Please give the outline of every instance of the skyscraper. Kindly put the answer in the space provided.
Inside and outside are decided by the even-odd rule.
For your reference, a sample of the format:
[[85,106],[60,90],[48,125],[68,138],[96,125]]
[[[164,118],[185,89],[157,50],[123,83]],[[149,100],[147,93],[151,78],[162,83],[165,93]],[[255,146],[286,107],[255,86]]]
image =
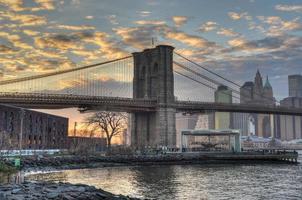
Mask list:
[[292,97],[302,97],[302,75],[290,75],[289,77],[288,75],[289,91],[289,96]]
[[[231,121],[232,123],[232,117],[231,113],[227,112],[215,112],[215,129],[228,129],[232,128]],[[232,92],[227,86],[221,85],[220,85],[215,92],[215,102],[220,103],[232,103]]]
[[[281,115],[277,117],[278,124],[277,122],[277,137],[281,139],[282,140],[288,140],[286,141],[297,139],[302,139],[302,117],[300,116],[291,116]],[[289,97],[286,98],[280,101],[281,106],[295,107],[300,108],[302,107],[302,75],[290,75],[289,77],[288,75],[289,93]]]
[[[234,116],[234,128],[241,130],[243,135],[256,135],[262,137],[269,137],[274,135],[274,126],[272,122],[274,121],[273,117],[269,115],[261,114],[257,114],[235,113]],[[243,86],[240,89],[240,103],[245,104],[264,104],[273,105],[274,103],[273,90],[268,78],[267,76],[264,86],[263,83],[263,79],[258,69],[253,82],[245,82]]]

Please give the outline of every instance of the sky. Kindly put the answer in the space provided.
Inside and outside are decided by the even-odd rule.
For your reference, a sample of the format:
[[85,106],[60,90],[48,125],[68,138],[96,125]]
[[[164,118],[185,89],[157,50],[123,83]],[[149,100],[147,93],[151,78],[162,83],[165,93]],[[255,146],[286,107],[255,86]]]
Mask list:
[[291,74],[302,74],[302,47],[302,4],[301,0],[188,0],[53,0],[0,0],[0,80],[10,79],[18,77],[55,71],[113,59],[129,55],[132,52],[151,47],[151,41],[153,37],[156,44],[168,44],[174,46],[176,51],[232,80],[241,84],[254,78],[258,68],[264,77],[268,75],[274,90],[275,97],[280,100],[288,95],[287,76]]

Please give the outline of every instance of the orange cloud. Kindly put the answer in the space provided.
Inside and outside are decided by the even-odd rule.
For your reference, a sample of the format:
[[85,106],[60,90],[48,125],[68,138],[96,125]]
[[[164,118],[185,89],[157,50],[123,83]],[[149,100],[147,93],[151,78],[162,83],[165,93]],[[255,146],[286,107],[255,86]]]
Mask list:
[[207,32],[217,29],[217,25],[219,25],[215,22],[209,21],[207,22],[200,27],[199,30],[199,31],[203,32]]
[[205,48],[213,45],[214,44],[210,42],[205,39],[204,39],[200,37],[188,34],[184,32],[177,31],[171,32],[170,31],[166,33],[165,36],[170,39],[177,40],[177,41],[193,47],[198,48]]
[[167,23],[165,21],[155,20],[138,20],[140,21],[135,21],[136,24],[143,25],[163,25]]
[[229,12],[228,15],[231,19],[236,20],[244,19],[248,20],[252,20],[252,17],[247,14],[249,13],[245,12],[243,13]]
[[174,22],[177,28],[178,27],[179,27],[185,24],[186,22],[187,24],[188,18],[189,17],[183,16],[173,16],[172,19]]
[[237,35],[239,34],[235,32],[231,29],[221,28],[217,33],[217,34],[226,36],[231,37],[239,36]]

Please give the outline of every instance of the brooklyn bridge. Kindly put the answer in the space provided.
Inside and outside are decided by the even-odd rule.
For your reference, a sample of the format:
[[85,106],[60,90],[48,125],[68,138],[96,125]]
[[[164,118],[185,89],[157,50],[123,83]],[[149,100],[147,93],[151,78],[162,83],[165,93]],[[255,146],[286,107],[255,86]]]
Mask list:
[[[239,89],[240,85],[184,56],[175,52],[173,46],[160,45],[154,48],[134,53],[130,56],[100,63],[48,73],[0,81],[0,103],[15,105],[27,108],[42,109],[56,109],[77,107],[80,112],[99,111],[115,111],[131,113],[130,126],[133,145],[156,145],[175,146],[176,142],[175,117],[176,112],[191,113],[201,113],[214,111],[287,115],[293,115],[302,116],[302,109],[280,106],[276,100],[268,99],[274,103],[264,104],[241,104]],[[226,85],[233,91],[231,95],[235,103],[216,103],[212,101],[213,92],[221,85]]]

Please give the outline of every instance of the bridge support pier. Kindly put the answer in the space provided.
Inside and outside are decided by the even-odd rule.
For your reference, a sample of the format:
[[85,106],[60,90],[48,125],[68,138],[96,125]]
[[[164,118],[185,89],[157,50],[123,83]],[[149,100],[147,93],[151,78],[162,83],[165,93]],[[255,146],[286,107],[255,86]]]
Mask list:
[[164,45],[160,45],[152,49],[147,49],[142,52],[133,53],[134,63],[133,97],[134,99],[152,99],[157,100],[157,107],[155,112],[140,112],[132,113],[131,118],[131,138],[132,146],[139,148],[150,147],[159,147],[161,146],[176,147],[176,139],[175,116],[176,110],[172,107],[175,101],[174,92],[173,58],[173,47]]

